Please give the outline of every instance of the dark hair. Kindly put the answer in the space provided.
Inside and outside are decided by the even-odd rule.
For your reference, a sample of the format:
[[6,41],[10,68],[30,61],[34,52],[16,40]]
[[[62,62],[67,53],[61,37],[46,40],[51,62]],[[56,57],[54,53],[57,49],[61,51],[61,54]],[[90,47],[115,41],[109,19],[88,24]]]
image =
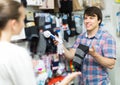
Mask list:
[[102,21],[102,13],[100,9],[98,7],[94,6],[90,7],[87,7],[84,12],[84,17],[86,15],[91,16],[95,16],[96,13],[97,16],[99,21],[100,19],[101,21],[99,24],[100,25]]
[[20,16],[19,8],[23,5],[17,1],[13,0],[0,0],[0,29],[3,29],[7,23],[10,19],[14,19],[18,20]]

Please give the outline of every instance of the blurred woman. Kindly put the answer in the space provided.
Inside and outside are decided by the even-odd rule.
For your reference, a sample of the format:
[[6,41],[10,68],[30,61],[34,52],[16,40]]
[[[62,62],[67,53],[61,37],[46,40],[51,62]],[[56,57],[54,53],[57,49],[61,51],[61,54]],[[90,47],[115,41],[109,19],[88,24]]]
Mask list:
[[[33,69],[32,60],[28,53],[26,49],[11,43],[10,42],[12,36],[14,35],[18,35],[24,27],[25,11],[24,6],[20,3],[14,0],[0,0],[0,85],[36,85],[36,82]],[[70,76],[70,80],[71,80],[76,76],[82,74],[79,72],[77,73],[75,73]],[[62,83],[62,85],[67,85],[69,81],[65,81],[69,79],[69,75]]]

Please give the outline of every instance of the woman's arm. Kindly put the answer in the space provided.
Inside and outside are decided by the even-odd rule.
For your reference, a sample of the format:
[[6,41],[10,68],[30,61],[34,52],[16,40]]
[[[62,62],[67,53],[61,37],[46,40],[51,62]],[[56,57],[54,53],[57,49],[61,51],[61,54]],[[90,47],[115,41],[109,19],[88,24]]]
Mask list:
[[74,78],[81,75],[81,72],[74,72],[68,75],[63,79],[59,85],[69,85],[70,82],[74,79],[76,79]]

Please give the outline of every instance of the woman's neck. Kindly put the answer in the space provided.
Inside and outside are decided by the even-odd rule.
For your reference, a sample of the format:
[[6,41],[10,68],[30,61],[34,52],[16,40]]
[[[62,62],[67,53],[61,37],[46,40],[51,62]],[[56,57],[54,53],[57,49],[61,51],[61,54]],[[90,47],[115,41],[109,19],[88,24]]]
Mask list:
[[5,41],[10,42],[11,38],[11,33],[5,31],[1,31],[0,40],[1,41]]

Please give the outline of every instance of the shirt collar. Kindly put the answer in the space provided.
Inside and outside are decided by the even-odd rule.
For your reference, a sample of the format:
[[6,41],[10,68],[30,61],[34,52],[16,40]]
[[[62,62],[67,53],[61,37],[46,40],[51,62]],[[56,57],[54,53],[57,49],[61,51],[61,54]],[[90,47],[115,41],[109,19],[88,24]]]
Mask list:
[[[98,38],[101,36],[102,32],[102,28],[99,28],[97,32],[94,37],[93,37],[89,39]],[[88,38],[87,32],[85,32],[85,37]]]

